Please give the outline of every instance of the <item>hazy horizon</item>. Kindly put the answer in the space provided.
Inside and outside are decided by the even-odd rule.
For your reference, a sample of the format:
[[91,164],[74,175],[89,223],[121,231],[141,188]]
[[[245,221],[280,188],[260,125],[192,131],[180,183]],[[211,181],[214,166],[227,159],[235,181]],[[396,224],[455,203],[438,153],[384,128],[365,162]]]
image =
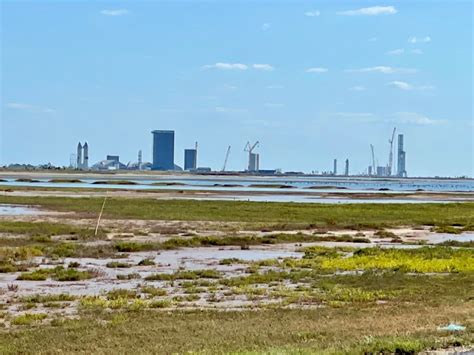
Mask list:
[[233,1],[192,1],[94,2],[1,1],[1,76],[0,165],[19,163],[69,165],[70,154],[75,153],[78,142],[88,141],[90,166],[108,155],[120,155],[122,162],[136,161],[138,150],[142,150],[144,161],[152,161],[152,129],[175,129],[175,163],[182,166],[184,150],[199,142],[199,165],[221,170],[228,144],[232,147],[227,166],[229,170],[244,170],[248,156],[243,150],[247,141],[260,141],[261,168],[289,171],[331,171],[334,157],[339,161],[338,171],[343,171],[345,158],[349,158],[352,174],[363,173],[371,162],[370,144],[374,145],[379,165],[387,164],[392,127],[404,135],[408,176],[474,176],[474,135],[472,93],[472,1],[400,1],[302,1],[297,3],[286,1],[237,2]]

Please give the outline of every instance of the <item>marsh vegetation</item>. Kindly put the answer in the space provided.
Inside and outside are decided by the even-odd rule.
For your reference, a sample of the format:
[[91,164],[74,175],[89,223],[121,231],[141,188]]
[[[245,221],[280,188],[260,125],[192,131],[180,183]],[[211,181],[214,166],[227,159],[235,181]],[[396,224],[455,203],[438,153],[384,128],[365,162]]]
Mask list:
[[[0,353],[33,352],[40,345],[44,351],[81,352],[130,352],[138,346],[145,351],[177,352],[198,351],[210,353],[229,352],[349,353],[402,351],[410,353],[424,349],[473,344],[474,249],[471,242],[456,241],[457,237],[472,229],[474,204],[380,206],[364,205],[339,206],[195,201],[165,201],[110,198],[104,213],[104,225],[96,236],[92,226],[103,201],[96,198],[0,197],[11,202],[37,205],[50,210],[73,213],[73,217],[0,219],[0,275],[3,288],[0,294]],[[423,235],[438,232],[451,233],[452,239],[440,245],[430,245],[427,240],[411,237],[418,232]],[[460,333],[442,333],[437,328],[453,320],[467,327]],[[149,340],[149,333],[168,339],[159,347]]]

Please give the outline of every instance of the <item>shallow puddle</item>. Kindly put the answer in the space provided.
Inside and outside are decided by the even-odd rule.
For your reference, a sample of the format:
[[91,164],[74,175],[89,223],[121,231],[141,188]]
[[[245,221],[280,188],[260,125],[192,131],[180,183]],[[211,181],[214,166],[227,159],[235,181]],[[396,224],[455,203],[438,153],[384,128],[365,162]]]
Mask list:
[[451,240],[461,242],[469,242],[474,241],[474,233],[470,232],[472,233],[453,234],[443,233],[433,233],[429,234],[427,238],[425,240],[429,243],[431,243],[436,244],[445,242]]
[[0,204],[0,216],[7,216],[28,215],[36,215],[42,213],[41,211],[33,207],[27,206],[14,205],[6,204]]

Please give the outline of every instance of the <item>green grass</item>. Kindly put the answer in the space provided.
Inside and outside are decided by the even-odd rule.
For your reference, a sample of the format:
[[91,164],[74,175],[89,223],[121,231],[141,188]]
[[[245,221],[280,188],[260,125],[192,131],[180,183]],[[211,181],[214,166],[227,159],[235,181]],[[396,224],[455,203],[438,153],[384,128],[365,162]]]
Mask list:
[[[46,222],[35,222],[13,221],[2,220],[0,223],[0,232],[11,234],[23,234],[35,237],[47,237],[59,235],[67,235],[74,236],[79,239],[87,239],[94,236],[94,230],[91,229],[78,227],[70,225]],[[104,232],[102,231],[98,237],[102,237]],[[37,240],[33,240],[33,242],[40,242]]]
[[[277,309],[260,311],[220,312],[204,311],[176,312],[146,311],[116,313],[102,312],[84,313],[81,320],[71,320],[52,325],[0,333],[0,353],[34,353],[39,349],[44,352],[84,353],[188,353],[220,354],[225,353],[252,354],[340,354],[387,353],[404,350],[417,352],[432,347],[444,347],[454,344],[472,344],[474,337],[472,332],[455,335],[437,332],[437,327],[451,318],[472,327],[469,312],[472,308],[464,310],[460,307],[440,308],[405,304],[399,307],[375,306],[360,308],[331,308],[307,310],[287,310]],[[168,307],[169,302],[157,301],[156,307]],[[150,341],[156,339],[166,339],[166,341]]]
[[122,262],[118,262],[114,261],[112,262],[108,262],[106,265],[107,268],[129,268],[133,265],[126,263]]
[[358,249],[351,257],[344,257],[326,258],[321,261],[320,265],[322,269],[341,270],[402,270],[407,272],[426,273],[437,273],[474,272],[474,249],[453,249],[446,247],[424,247],[416,249],[388,249],[374,248]]
[[[228,201],[161,200],[142,198],[135,199],[115,198],[108,198],[104,214],[105,218],[144,219],[197,221],[228,221],[245,222],[261,224],[275,223],[284,228],[286,224],[314,227],[382,228],[406,225],[421,225],[444,226],[449,225],[472,226],[474,219],[474,203],[426,204],[351,204],[337,205],[329,204],[279,203]],[[8,196],[0,196],[0,203],[33,204],[60,211],[73,211],[87,214],[96,217],[100,210],[103,198],[32,197]]]
[[159,273],[150,275],[145,278],[145,280],[150,281],[178,280],[180,279],[187,280],[193,280],[201,278],[219,278],[221,275],[221,273],[215,270],[205,269],[203,270],[199,270],[179,271],[171,274],[165,273]]
[[107,295],[107,299],[110,300],[116,300],[121,298],[130,299],[135,299],[137,296],[137,292],[132,290],[124,289],[115,289],[113,290],[108,292]]
[[11,324],[16,325],[26,326],[41,322],[43,319],[47,318],[47,315],[43,313],[27,313],[16,317],[12,319]]
[[81,271],[71,268],[66,269],[60,266],[53,268],[42,268],[29,272],[25,272],[20,274],[17,278],[17,280],[32,281],[43,281],[49,278],[59,281],[77,281],[84,280],[92,278],[96,276],[93,272],[87,271]]
[[438,244],[436,245],[442,246],[457,247],[474,248],[474,241],[464,241],[452,240],[448,240]]
[[140,289],[141,292],[149,295],[153,297],[158,296],[163,296],[167,295],[167,291],[163,289],[154,287],[152,286],[145,286]]
[[48,181],[51,183],[82,183],[82,181],[78,179],[52,179]]
[[97,180],[99,181],[95,181],[91,184],[100,185],[137,185],[137,183],[132,181],[120,180],[106,180],[108,181],[101,180]]
[[58,302],[71,301],[75,300],[75,297],[71,295],[67,294],[49,294],[45,295],[35,294],[37,295],[32,295],[23,297],[21,298],[21,302],[28,303],[41,303]]
[[151,259],[145,258],[147,259],[143,259],[136,265],[141,266],[152,266],[156,264],[152,259]]

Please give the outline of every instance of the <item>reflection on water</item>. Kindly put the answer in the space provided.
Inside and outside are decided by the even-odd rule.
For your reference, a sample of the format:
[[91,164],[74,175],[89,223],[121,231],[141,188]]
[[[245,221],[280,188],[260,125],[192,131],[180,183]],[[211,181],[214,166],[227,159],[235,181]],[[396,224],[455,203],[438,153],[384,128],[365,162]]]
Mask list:
[[[70,188],[148,190],[170,190],[222,192],[213,196],[185,196],[189,199],[210,199],[275,202],[287,202],[338,203],[415,203],[448,202],[452,199],[441,201],[430,198],[413,199],[401,197],[397,198],[392,196],[388,199],[359,198],[355,199],[345,196],[335,198],[327,197],[317,197],[318,193],[349,193],[381,194],[389,193],[390,195],[418,191],[441,192],[474,192],[474,180],[461,179],[457,180],[429,179],[391,179],[349,178],[337,177],[333,178],[311,177],[218,177],[158,176],[152,179],[147,176],[128,179],[123,175],[115,177],[84,178],[76,182],[52,182],[48,179],[36,179],[32,181],[19,181],[10,179],[0,185],[16,186]],[[132,184],[94,184],[98,181],[130,181]]]
[[204,197],[198,196],[174,197],[170,199],[176,199],[205,200],[214,201],[218,200],[233,201],[265,202],[284,202],[307,203],[341,204],[373,203],[380,204],[425,203],[451,203],[455,201],[441,200],[419,199],[399,199],[395,198],[379,199],[381,198],[367,199],[337,198],[322,198],[305,195],[281,195],[276,194],[272,195],[242,195],[238,196],[226,195],[208,196]]
[[451,234],[444,233],[432,233],[425,239],[430,243],[436,244],[445,242],[451,240],[461,242],[469,242],[473,241],[474,243],[474,233]]
[[31,215],[38,214],[39,210],[36,209],[31,207],[20,206],[16,205],[0,204],[0,216],[3,215]]
[[[347,190],[352,192],[357,191],[372,192],[389,192],[418,191],[416,190],[443,192],[454,191],[467,191],[474,192],[474,180],[461,179],[457,180],[451,179],[389,179],[349,178],[296,177],[292,178],[284,177],[210,177],[197,178],[185,177],[157,177],[153,179],[128,179],[124,177],[108,177],[110,178],[93,179],[89,178],[83,179],[76,183],[61,182],[57,183],[51,182],[47,179],[39,179],[31,182],[10,179],[0,184],[10,186],[67,187],[83,188],[132,189],[189,190],[240,191],[290,191],[295,192],[304,191],[339,192]],[[126,180],[135,183],[130,185],[114,184],[92,184],[96,181],[103,181],[108,180]]]

